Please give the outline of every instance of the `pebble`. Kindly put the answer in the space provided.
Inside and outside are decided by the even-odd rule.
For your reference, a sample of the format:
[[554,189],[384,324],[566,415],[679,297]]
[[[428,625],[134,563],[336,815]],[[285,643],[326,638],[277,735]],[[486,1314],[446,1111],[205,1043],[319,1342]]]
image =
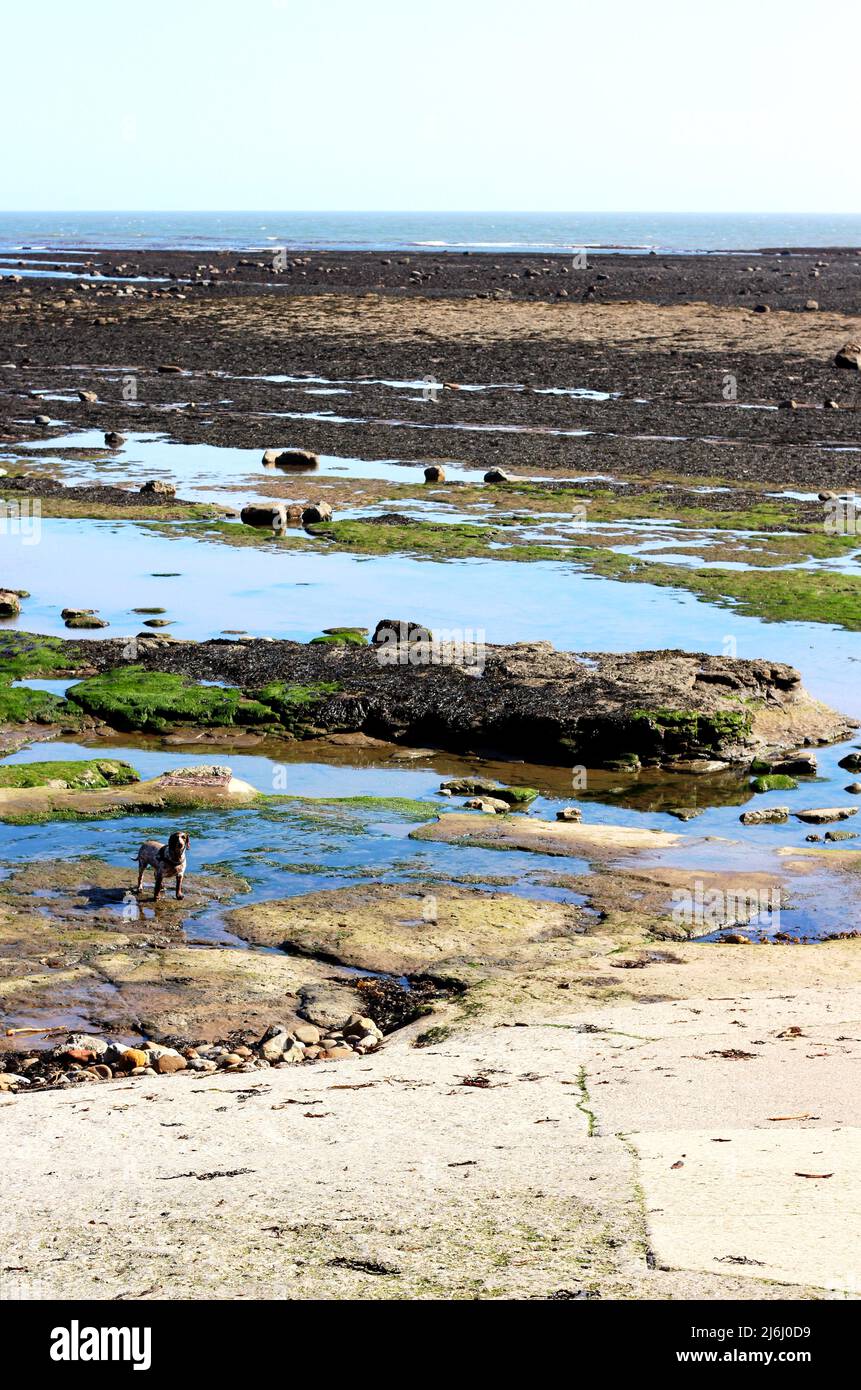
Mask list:
[[[233,1048],[221,1043],[204,1043],[179,1049],[148,1040],[132,1047],[89,1034],[71,1033],[51,1052],[9,1056],[17,1071],[0,1071],[0,1091],[11,1095],[21,1087],[49,1085],[59,1087],[122,1078],[168,1076],[186,1070],[209,1075],[220,1070],[248,1073],[321,1060],[341,1060],[355,1055],[364,1056],[376,1050],[385,1035],[372,1017],[354,1012],[340,1027],[321,1037],[321,1028],[307,1021],[272,1025],[255,1044],[238,1043]],[[45,1070],[45,1061],[56,1064],[56,1071]],[[22,1073],[33,1070],[33,1078]]]

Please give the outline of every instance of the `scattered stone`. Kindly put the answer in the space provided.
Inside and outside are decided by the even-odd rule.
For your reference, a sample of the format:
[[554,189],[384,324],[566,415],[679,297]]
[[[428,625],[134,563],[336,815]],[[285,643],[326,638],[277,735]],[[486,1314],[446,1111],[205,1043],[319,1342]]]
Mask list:
[[815,753],[802,751],[791,753],[774,761],[770,765],[770,772],[774,774],[804,776],[811,776],[816,774],[818,767],[817,759]]
[[125,443],[125,436],[115,431],[107,431],[104,436],[104,441],[107,446],[114,448],[119,447]]
[[263,465],[269,467],[285,467],[316,468],[319,464],[319,456],[314,452],[299,448],[283,450],[268,449],[263,453]]
[[15,591],[0,589],[0,617],[14,617],[19,615],[21,611],[21,606],[19,598]]
[[484,476],[484,482],[491,484],[499,484],[507,482],[511,480],[509,475],[504,470],[494,467],[487,471]]
[[163,374],[172,374],[170,375],[182,374],[184,369],[180,366],[176,364],[160,364],[157,368],[158,373]]
[[254,527],[270,529],[274,531],[282,531],[286,528],[288,521],[287,509],[283,503],[269,506],[250,505],[243,508],[240,514],[240,519],[243,524]]
[[844,770],[852,772],[857,772],[861,771],[861,753],[854,752],[847,755],[839,761],[838,767]]
[[780,806],[748,811],[739,816],[741,823],[746,825],[777,824],[787,822],[789,815],[789,807]]
[[133,1048],[129,1048],[123,1052],[120,1060],[120,1064],[124,1070],[133,1070],[144,1067],[147,1062],[147,1053],[141,1049]]
[[155,1070],[158,1074],[167,1075],[186,1069],[187,1065],[186,1059],[177,1052],[170,1050],[163,1050],[155,1060]]
[[310,503],[301,511],[301,518],[302,524],[306,526],[317,523],[331,521],[333,513],[331,505],[321,501],[316,503]]
[[494,799],[506,803],[506,809],[516,806],[525,806],[532,802],[539,794],[536,789],[523,787],[505,786],[488,779],[463,777],[452,779],[442,784],[440,790],[447,790],[454,795]]
[[798,789],[798,783],[794,778],[784,774],[773,773],[754,777],[749,784],[754,793],[766,793],[777,790],[794,790]]
[[805,309],[809,311],[817,311],[819,308],[819,302],[814,299],[808,299],[805,304]]
[[151,495],[154,494],[168,496],[172,497],[176,495],[176,486],[159,479],[154,479],[146,482],[138,489],[141,494]]
[[811,808],[794,813],[796,818],[807,824],[823,824],[845,820],[858,813],[858,807],[838,807],[836,808]]
[[861,782],[855,782],[848,785],[845,789],[846,792],[855,795],[861,794]]
[[99,617],[95,610],[66,608],[61,611],[61,615],[67,628],[74,629],[95,629],[104,628],[109,625],[107,621]]
[[810,833],[805,838],[807,842],[813,842],[820,843],[822,842],[822,838],[819,834],[815,833]]
[[382,645],[394,642],[409,645],[420,643],[431,643],[433,639],[430,629],[420,624],[409,621],[400,620],[382,619],[376,626],[371,641],[373,645]]
[[474,809],[487,814],[507,814],[511,808],[507,802],[493,797],[477,797],[468,799],[464,804],[466,809]]
[[51,426],[51,419],[49,416],[42,414],[38,414],[34,416],[34,423],[41,426]]
[[442,467],[435,465],[430,465],[424,469],[424,478],[426,483],[441,483],[446,481],[445,471]]
[[580,808],[574,807],[566,807],[556,812],[556,821],[580,823],[582,820],[582,812]]
[[847,342],[836,354],[834,360],[834,367],[853,370],[861,370],[861,345],[853,342]]
[[858,838],[858,832],[836,830],[838,831],[827,831],[824,837],[825,841],[834,842]]
[[97,393],[91,390],[78,390],[77,393],[79,400],[83,403],[97,403],[98,399]]

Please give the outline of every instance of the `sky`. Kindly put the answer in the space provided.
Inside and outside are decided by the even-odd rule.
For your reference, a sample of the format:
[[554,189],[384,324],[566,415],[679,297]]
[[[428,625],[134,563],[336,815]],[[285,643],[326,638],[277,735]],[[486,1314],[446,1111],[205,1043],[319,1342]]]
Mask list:
[[7,210],[595,210],[859,212],[857,80],[861,8],[852,0],[837,0],[817,11],[805,0],[619,0],[603,5],[572,0],[433,0],[240,0],[148,0],[139,6],[110,0],[47,0],[27,5],[4,3],[0,35],[5,55],[0,93],[0,208]]

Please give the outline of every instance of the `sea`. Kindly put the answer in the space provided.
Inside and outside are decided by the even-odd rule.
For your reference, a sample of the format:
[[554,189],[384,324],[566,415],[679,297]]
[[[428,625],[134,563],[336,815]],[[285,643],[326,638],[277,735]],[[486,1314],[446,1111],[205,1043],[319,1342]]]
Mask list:
[[861,247],[861,214],[590,212],[204,212],[9,212],[0,212],[0,252],[75,251],[102,248],[151,250],[166,249],[253,251],[283,247],[296,250],[480,252],[554,253],[575,251],[682,254],[809,248]]

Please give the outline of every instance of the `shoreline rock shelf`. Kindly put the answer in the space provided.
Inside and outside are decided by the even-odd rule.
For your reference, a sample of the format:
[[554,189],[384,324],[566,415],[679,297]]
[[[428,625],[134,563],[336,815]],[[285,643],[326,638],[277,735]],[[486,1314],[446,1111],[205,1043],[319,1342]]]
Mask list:
[[[347,643],[299,643],[274,639],[140,642],[133,667],[124,654],[125,639],[52,641],[51,670],[99,677],[99,707],[88,708],[85,684],[66,698],[111,727],[134,728],[129,722],[129,682],[153,680],[158,672],[183,688],[175,717],[168,708],[163,725],[193,725],[202,682],[222,682],[241,691],[225,718],[203,717],[201,725],[266,726],[271,733],[303,737],[352,731],[421,747],[432,745],[456,751],[490,750],[536,762],[596,766],[621,757],[646,768],[705,759],[736,765],[846,738],[858,725],[807,694],[798,671],[785,664],[668,650],[619,654],[558,652],[546,641],[484,648],[481,668],[458,662],[458,651],[407,640],[384,648]],[[46,640],[22,632],[7,639],[0,653],[0,677],[4,659]],[[114,674],[125,695],[115,711],[104,687],[113,683]]]

